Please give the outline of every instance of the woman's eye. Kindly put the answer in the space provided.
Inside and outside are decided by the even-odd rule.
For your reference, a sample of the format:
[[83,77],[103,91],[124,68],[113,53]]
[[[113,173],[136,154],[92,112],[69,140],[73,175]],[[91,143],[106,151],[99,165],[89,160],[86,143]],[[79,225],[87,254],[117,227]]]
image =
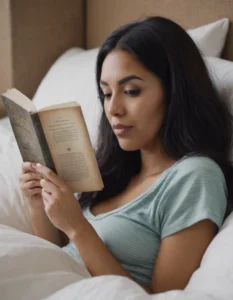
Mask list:
[[139,90],[141,89],[136,89],[132,90],[128,90],[124,91],[124,93],[131,96],[135,96],[139,95],[141,91]]
[[[135,89],[133,90],[126,90],[125,89],[124,94],[131,96],[136,96],[140,94],[141,90],[139,89]],[[104,100],[108,100],[111,99],[112,95],[111,93],[103,93],[103,98]]]
[[111,98],[111,94],[109,93],[107,93],[103,95],[103,98],[106,99],[110,99]]

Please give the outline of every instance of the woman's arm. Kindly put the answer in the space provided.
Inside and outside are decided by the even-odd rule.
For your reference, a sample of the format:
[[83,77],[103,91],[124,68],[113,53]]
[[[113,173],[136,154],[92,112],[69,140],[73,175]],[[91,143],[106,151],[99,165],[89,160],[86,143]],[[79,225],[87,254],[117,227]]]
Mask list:
[[60,231],[51,223],[44,210],[40,210],[32,209],[28,208],[31,216],[33,232],[35,235],[39,237],[47,240],[51,242],[60,247],[64,245],[64,239],[63,239]]
[[[74,242],[75,245],[83,259],[89,271],[93,276],[102,275],[119,275],[133,279],[129,273],[123,269],[116,259],[112,255],[99,237],[94,229],[84,217],[80,206],[71,189],[52,171],[46,167],[38,164],[36,166],[39,173],[41,173],[47,179],[42,179],[40,183],[42,187],[42,195],[46,217],[36,213],[33,217],[34,228],[35,234],[44,238],[60,245],[61,241],[57,228],[64,232],[67,237]],[[141,285],[146,291],[150,292],[150,288]]]
[[[159,253],[157,257],[154,269],[152,282],[150,287],[141,286],[149,293],[158,293],[168,291],[174,289],[184,289],[193,273],[199,266],[202,258],[208,246],[214,237],[216,232],[216,226],[211,220],[204,220],[197,223],[166,238],[162,241]],[[106,247],[93,228],[88,222],[84,222],[83,227],[69,234],[85,263],[88,270],[92,276],[109,275],[120,275],[132,279],[131,275],[123,269],[116,259],[112,255]]]
[[62,245],[62,235],[54,225],[50,221],[45,211],[42,197],[41,192],[42,192],[42,188],[40,184],[41,175],[36,172],[35,164],[28,162],[23,162],[22,166],[22,170],[20,176],[20,188],[22,192],[24,198],[27,204],[31,218],[32,224],[33,233],[37,236],[47,240],[59,246]]
[[203,256],[208,246],[214,237],[216,233],[217,226],[211,221],[206,219],[163,239],[160,248],[155,264],[151,286],[153,293],[159,293],[175,289],[184,289],[188,283],[191,276],[200,265]]
[[[85,220],[82,226],[79,226],[79,228],[68,234],[69,238],[72,240],[79,252],[89,272],[92,276],[109,275],[118,275],[122,276],[127,277],[133,280],[132,276],[122,267],[107,248],[103,242],[99,237],[94,229],[89,222]],[[140,284],[148,293],[152,292],[150,288]]]

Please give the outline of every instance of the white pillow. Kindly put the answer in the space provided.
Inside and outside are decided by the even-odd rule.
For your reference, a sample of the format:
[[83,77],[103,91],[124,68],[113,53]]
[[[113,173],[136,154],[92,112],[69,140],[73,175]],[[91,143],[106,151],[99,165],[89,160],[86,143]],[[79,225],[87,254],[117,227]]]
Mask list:
[[206,251],[201,263],[201,267],[193,274],[189,283],[185,290],[189,292],[199,292],[205,294],[207,294],[211,297],[208,299],[224,299],[228,300],[233,299],[233,232],[233,213],[232,212],[225,221],[218,234],[213,240]]
[[194,41],[198,47],[203,56],[205,56],[220,57],[222,51],[225,44],[226,37],[229,27],[229,19],[225,18],[215,22],[199,27],[199,28],[187,30],[188,33]]
[[210,75],[222,99],[226,102],[233,116],[233,62],[218,58],[212,57],[205,57],[204,59],[206,63]]
[[33,99],[34,104],[38,109],[46,106],[72,101],[76,101],[81,105],[85,120],[86,120],[88,131],[93,145],[95,145],[97,140],[97,129],[102,109],[97,94],[97,90],[95,82],[95,69],[96,57],[98,53],[98,49],[94,49],[81,52],[79,48],[72,48],[64,53],[51,67],[39,86],[37,91]]

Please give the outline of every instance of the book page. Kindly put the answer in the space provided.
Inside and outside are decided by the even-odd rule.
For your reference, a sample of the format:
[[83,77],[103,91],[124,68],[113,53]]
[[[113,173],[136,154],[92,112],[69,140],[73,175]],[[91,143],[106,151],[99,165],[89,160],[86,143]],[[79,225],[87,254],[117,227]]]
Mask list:
[[62,108],[70,107],[79,106],[79,104],[78,103],[74,101],[75,102],[60,103],[62,104],[51,105],[43,108],[37,111],[39,112],[47,110]]
[[57,172],[60,177],[72,188],[73,192],[94,191],[101,190],[103,187],[103,182],[98,167],[93,148],[92,147],[87,129],[80,106],[76,106],[72,107],[65,107],[52,110],[39,111],[39,116],[50,151],[52,155]]
[[34,104],[33,104],[31,100],[22,93],[16,89],[14,88],[10,89],[5,93],[3,94],[2,95],[14,102],[18,105],[20,106],[29,112],[36,112],[36,108]]

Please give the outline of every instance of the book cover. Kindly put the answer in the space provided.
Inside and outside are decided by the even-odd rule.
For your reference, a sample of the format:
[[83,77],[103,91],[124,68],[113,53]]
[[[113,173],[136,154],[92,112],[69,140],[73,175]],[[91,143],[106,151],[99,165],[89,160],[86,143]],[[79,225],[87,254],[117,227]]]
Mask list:
[[37,162],[47,166],[55,171],[55,169],[48,146],[37,114],[30,114],[29,112],[6,97],[2,96],[5,107],[17,142],[23,161]]

